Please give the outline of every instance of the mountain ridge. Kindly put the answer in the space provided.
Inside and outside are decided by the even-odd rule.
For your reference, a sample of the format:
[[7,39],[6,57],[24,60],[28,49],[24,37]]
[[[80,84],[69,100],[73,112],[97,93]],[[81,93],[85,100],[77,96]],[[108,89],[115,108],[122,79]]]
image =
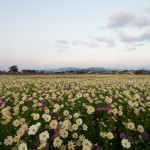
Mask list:
[[82,71],[82,70],[86,71],[95,72],[106,71],[110,71],[111,69],[99,67],[93,67],[85,68],[71,67],[65,67],[67,68],[63,68],[51,69],[47,69],[46,72],[60,72],[73,71]]

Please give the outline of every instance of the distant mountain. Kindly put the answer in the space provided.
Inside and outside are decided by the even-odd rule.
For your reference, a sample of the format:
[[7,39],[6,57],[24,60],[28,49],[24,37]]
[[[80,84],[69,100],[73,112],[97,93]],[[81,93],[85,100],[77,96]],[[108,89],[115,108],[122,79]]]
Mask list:
[[95,67],[85,68],[80,68],[70,67],[66,67],[68,68],[64,68],[52,69],[47,69],[46,72],[62,72],[75,71],[82,71],[83,70],[89,72],[87,71],[92,72],[99,72],[106,71],[110,71],[110,69],[104,68]]
[[55,69],[47,69],[46,72],[59,72],[72,71],[77,71],[81,70],[81,68],[69,67],[65,68],[61,68]]
[[91,68],[86,68],[86,70],[89,70],[91,72],[95,72],[108,71],[110,69],[103,68],[93,67],[89,67]]

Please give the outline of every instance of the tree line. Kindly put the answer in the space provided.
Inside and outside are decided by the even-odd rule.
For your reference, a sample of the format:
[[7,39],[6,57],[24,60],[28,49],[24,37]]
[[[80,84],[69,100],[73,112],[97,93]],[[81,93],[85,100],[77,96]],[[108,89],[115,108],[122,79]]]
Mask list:
[[[19,73],[18,66],[14,65],[10,67],[9,66],[9,71],[7,72],[12,73]],[[24,73],[33,74],[40,73],[40,72],[36,70],[25,69],[20,72]]]

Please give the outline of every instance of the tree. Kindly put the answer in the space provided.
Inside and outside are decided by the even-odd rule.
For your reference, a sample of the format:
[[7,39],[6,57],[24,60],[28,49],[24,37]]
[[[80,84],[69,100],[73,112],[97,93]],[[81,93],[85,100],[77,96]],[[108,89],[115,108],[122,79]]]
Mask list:
[[13,73],[17,73],[18,71],[18,67],[16,65],[12,65],[14,66],[9,67],[9,72]]
[[23,72],[21,73],[28,73],[31,74],[29,73],[33,74],[31,73],[35,74],[38,72],[35,70],[26,69],[21,71]]

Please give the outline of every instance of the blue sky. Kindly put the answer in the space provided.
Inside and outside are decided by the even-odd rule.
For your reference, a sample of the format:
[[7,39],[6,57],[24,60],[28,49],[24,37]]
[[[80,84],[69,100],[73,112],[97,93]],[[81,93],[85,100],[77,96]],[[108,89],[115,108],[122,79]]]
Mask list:
[[23,0],[0,0],[0,70],[7,69],[12,65],[17,65],[21,69],[42,69],[49,68],[72,67],[89,67],[93,66],[97,67],[118,68],[150,68],[150,0],[109,0],[105,1],[101,0]]

